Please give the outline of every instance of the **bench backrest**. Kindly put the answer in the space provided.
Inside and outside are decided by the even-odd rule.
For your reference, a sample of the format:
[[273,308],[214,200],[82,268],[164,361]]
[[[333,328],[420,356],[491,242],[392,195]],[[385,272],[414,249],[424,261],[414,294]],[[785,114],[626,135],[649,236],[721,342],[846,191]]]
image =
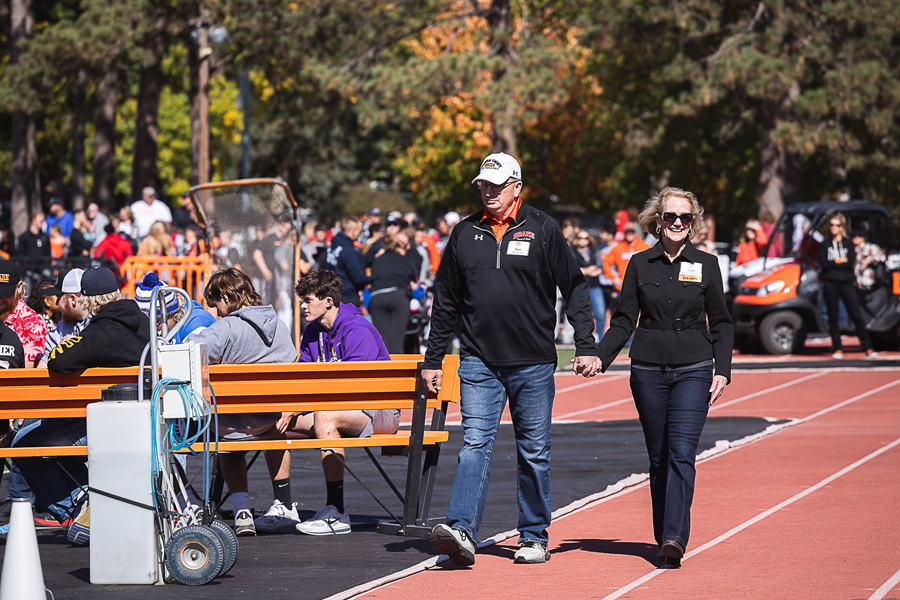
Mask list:
[[[278,363],[210,366],[210,380],[220,414],[235,413],[328,410],[348,410],[414,407],[418,366],[423,357],[419,355],[394,355],[391,361],[342,362],[332,363]],[[137,382],[138,367],[122,368],[95,368],[68,375],[52,373],[45,369],[19,369],[0,372],[0,418],[34,418],[85,417],[87,405],[100,400],[102,390],[112,385]],[[446,355],[443,366],[443,387],[437,396],[429,394],[428,407],[437,408],[446,402],[457,402],[459,397],[458,356]]]

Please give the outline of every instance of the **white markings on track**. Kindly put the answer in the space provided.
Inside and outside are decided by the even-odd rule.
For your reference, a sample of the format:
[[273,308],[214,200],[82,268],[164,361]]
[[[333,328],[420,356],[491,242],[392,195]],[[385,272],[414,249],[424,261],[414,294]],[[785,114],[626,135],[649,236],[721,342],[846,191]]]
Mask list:
[[808,381],[825,375],[828,371],[822,371],[782,384],[769,388],[747,395],[738,398],[727,402],[714,404],[710,409],[710,412],[726,407],[754,398]]
[[898,571],[871,595],[868,600],[881,600],[900,583],[900,571]]
[[556,390],[555,395],[556,395],[584,388],[625,378],[631,376],[627,373],[621,374],[601,377],[598,379]]
[[[788,506],[822,488],[839,478],[895,447],[900,445],[900,437],[892,442],[884,446],[799,493],[735,527],[714,539],[685,554],[683,560],[687,560],[700,553],[715,546]],[[604,597],[603,600],[615,600],[667,571],[669,569],[661,568],[655,570],[610,594]],[[880,598],[884,596],[877,596],[880,589],[872,596]],[[893,384],[900,383],[899,380]],[[899,572],[895,577],[900,576]]]
[[[713,547],[787,506],[824,487],[840,477],[893,448],[900,445],[900,438],[897,439],[803,491],[734,528],[714,539],[685,554],[684,561],[708,549]],[[807,422],[858,401],[900,384],[900,379],[894,381],[831,406],[800,420],[800,424]],[[669,569],[661,568],[653,571],[603,598],[603,600],[613,600],[640,586],[663,573]],[[883,598],[900,580],[900,571],[895,576],[875,592],[870,600]],[[876,595],[893,581],[893,585],[887,588],[881,596]]]
[[632,402],[632,397],[629,397],[608,403],[577,411],[572,412],[554,417],[554,420],[561,420],[580,415],[601,410],[615,406]]

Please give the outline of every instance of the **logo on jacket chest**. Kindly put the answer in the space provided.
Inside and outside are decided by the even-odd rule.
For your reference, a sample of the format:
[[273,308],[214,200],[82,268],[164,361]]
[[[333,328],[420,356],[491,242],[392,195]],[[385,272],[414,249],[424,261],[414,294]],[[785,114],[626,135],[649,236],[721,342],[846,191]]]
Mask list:
[[532,240],[536,237],[534,233],[530,231],[518,231],[513,234],[513,240],[523,240],[525,239]]
[[474,236],[474,240],[477,241],[482,241],[484,238],[484,234],[475,234]]

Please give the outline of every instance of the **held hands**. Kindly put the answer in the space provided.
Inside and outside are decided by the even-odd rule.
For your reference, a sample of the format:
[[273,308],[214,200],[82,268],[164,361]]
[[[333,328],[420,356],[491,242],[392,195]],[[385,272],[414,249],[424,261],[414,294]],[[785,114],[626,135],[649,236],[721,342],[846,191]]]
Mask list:
[[574,367],[575,375],[582,375],[586,378],[592,377],[601,371],[602,363],[598,356],[577,356],[570,361]]
[[422,372],[422,377],[431,393],[436,393],[440,391],[442,382],[442,370],[438,369],[437,370],[423,369]]
[[717,375],[713,378],[712,386],[709,391],[710,393],[709,406],[712,406],[724,392],[727,384],[727,379],[725,376]]

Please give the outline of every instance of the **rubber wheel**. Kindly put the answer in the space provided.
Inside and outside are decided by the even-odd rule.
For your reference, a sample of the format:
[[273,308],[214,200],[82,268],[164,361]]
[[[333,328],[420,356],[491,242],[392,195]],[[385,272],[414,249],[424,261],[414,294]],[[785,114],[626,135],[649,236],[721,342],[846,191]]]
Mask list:
[[208,527],[197,525],[191,525],[176,531],[166,546],[166,566],[171,576],[180,583],[191,586],[202,585],[208,583],[218,576],[224,565],[225,553],[222,545],[216,533]]
[[794,311],[784,310],[769,314],[763,319],[760,325],[760,340],[764,348],[768,353],[776,355],[783,355],[798,351],[802,346],[805,336],[802,332],[803,320],[801,316]]
[[239,545],[237,536],[232,528],[222,521],[218,520],[213,520],[210,527],[217,536],[223,547],[224,551],[224,562],[219,576],[223,575],[232,569],[235,563],[239,552]]

